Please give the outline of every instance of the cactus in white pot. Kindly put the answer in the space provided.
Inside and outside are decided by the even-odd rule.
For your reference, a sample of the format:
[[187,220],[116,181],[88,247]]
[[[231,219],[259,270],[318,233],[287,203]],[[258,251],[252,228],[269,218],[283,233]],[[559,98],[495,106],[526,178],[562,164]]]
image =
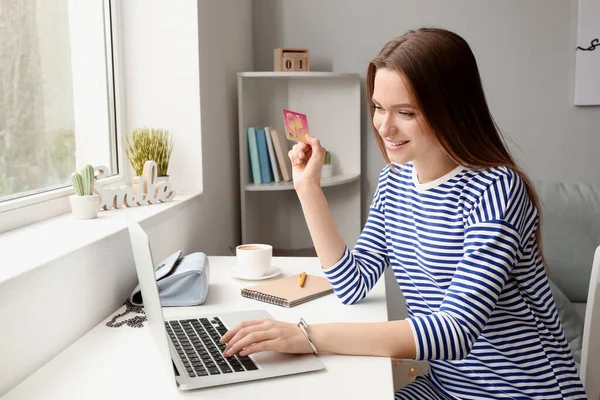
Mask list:
[[75,194],[69,197],[73,214],[76,219],[91,219],[96,218],[99,204],[99,196],[93,193],[94,183],[94,168],[88,164],[79,171],[81,172],[74,172],[71,177]]
[[333,165],[331,162],[331,153],[328,151],[326,151],[323,167],[322,166],[321,178],[331,178],[333,175]]

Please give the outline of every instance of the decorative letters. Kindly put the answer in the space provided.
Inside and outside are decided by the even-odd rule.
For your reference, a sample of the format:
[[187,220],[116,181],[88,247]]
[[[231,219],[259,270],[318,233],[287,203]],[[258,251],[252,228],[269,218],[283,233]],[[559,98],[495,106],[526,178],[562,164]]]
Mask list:
[[123,185],[117,188],[105,188],[100,185],[97,180],[105,176],[107,172],[107,168],[103,166],[95,167],[95,173],[94,192],[100,196],[99,208],[105,210],[116,208],[140,206],[148,204],[156,204],[160,202],[170,202],[175,196],[175,192],[172,188],[171,182],[167,181],[157,182],[157,164],[153,161],[146,161],[144,165],[142,177],[138,178],[142,181],[135,185],[136,194],[131,186]]

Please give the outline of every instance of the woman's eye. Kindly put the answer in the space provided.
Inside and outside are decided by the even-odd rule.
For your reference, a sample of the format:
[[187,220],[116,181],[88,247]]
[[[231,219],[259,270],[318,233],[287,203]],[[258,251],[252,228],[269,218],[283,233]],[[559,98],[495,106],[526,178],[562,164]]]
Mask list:
[[383,110],[383,108],[381,106],[377,105],[373,105],[374,109],[379,112],[382,112]]
[[403,116],[408,118],[412,118],[414,115],[414,113],[408,112],[399,112],[399,114]]

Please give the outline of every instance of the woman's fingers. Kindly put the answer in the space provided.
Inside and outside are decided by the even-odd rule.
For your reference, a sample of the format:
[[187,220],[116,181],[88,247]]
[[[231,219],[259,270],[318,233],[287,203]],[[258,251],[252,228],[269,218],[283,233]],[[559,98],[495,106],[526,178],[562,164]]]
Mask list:
[[273,330],[256,330],[252,332],[244,332],[244,328],[239,332],[243,332],[245,335],[239,338],[229,349],[224,352],[225,356],[229,357],[241,351],[245,348],[256,344],[262,342],[266,340],[275,339],[275,334]]
[[243,350],[239,352],[240,356],[245,356],[264,351],[271,351],[276,350],[277,344],[277,339],[269,339],[271,340],[266,340],[250,345]]
[[309,134],[306,134],[305,137],[308,140],[309,144],[312,147],[321,145],[320,144],[320,142],[318,138],[316,138]]
[[298,156],[298,150],[296,146],[296,144],[288,153],[288,155],[293,166],[297,165],[301,164],[300,163]]
[[306,145],[311,148],[311,153],[315,156],[315,160],[321,164],[324,160],[325,154],[325,150],[322,146],[319,139],[313,137],[307,133],[306,137],[310,144],[310,146]]
[[236,343],[248,335],[254,332],[266,330],[262,323],[260,324],[254,325],[242,328],[228,341],[224,352],[226,352],[236,345]]
[[225,352],[232,348],[239,341],[251,333],[261,331],[265,331],[269,329],[274,323],[269,319],[264,319],[256,321],[249,321],[240,325],[246,325],[237,330],[237,331],[230,340],[227,341],[227,345],[224,351]]
[[307,144],[300,142],[295,145],[296,146],[297,146],[299,151],[307,151],[309,150],[311,146]]
[[312,351],[299,328],[294,324],[267,319],[260,323],[240,328],[227,344],[224,353],[225,357],[230,357],[237,353],[243,356],[264,351],[274,351],[284,353],[304,354]]
[[267,319],[261,319],[259,320],[255,320],[245,321],[241,323],[234,328],[228,331],[219,341],[223,344],[228,343],[241,329],[261,324]]
[[301,163],[307,162],[311,157],[312,153],[312,149],[308,149],[304,151],[301,151],[298,153],[299,159]]
[[312,153],[311,146],[303,143],[298,143],[293,146],[293,148],[288,152],[288,156],[293,166],[301,165],[309,159]]

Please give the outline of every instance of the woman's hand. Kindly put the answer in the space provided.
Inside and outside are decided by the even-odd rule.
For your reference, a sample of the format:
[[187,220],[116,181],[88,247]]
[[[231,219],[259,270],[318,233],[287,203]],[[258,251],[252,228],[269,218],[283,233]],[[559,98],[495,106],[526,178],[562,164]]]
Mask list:
[[295,324],[267,319],[261,319],[261,320],[247,321],[228,331],[221,339],[221,343],[227,343],[225,351],[225,356],[230,357],[239,352],[240,356],[244,356],[263,351],[275,351],[281,353],[286,353],[301,354],[312,353],[312,349],[300,328]]
[[321,172],[325,156],[325,150],[321,145],[319,140],[307,134],[306,137],[310,144],[300,143],[295,144],[288,154],[293,167],[293,178],[294,186],[296,190],[312,184],[320,187]]

